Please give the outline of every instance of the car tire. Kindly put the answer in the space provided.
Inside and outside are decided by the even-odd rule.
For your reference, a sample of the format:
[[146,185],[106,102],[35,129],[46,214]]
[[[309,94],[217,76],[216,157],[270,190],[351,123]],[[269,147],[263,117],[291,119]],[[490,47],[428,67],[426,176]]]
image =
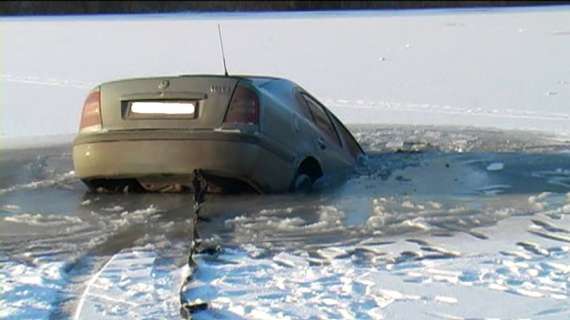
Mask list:
[[298,174],[294,180],[292,187],[292,191],[295,193],[302,193],[306,194],[311,192],[313,187],[313,183],[310,177],[306,174]]

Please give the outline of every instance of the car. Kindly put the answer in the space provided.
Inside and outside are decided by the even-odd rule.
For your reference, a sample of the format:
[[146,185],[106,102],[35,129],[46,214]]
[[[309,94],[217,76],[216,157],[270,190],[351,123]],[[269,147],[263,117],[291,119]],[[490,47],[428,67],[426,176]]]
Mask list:
[[309,192],[313,185],[324,177],[340,177],[351,173],[365,153],[354,137],[338,118],[312,95],[295,83],[286,79],[262,76],[183,75],[171,77],[159,77],[119,80],[100,84],[90,92],[83,107],[79,132],[73,143],[73,160],[75,173],[91,190],[126,191],[172,191],[191,190],[195,172],[201,172],[208,184],[208,192],[235,192],[252,191],[260,193]]

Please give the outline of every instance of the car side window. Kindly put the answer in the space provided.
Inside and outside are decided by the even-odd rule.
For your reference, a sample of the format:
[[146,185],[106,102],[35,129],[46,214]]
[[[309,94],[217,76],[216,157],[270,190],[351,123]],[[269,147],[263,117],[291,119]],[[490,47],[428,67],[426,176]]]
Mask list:
[[345,145],[345,147],[354,159],[355,158],[363,152],[354,137],[346,127],[335,117],[333,117],[333,121],[334,121],[339,133],[340,133],[343,138]]
[[324,108],[316,101],[311,97],[305,94],[302,94],[312,115],[313,121],[320,130],[333,142],[341,145],[340,139],[331,121]]
[[309,121],[314,122],[312,116],[311,112],[302,92],[295,88],[293,92],[294,95],[297,101],[297,103],[295,106],[297,110],[303,117],[304,118]]

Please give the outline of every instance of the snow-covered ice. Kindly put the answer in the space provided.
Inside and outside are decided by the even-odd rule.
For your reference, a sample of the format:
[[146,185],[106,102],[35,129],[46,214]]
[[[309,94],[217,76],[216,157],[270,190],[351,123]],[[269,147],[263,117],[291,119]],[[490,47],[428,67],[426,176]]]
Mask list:
[[[186,298],[190,300],[198,299],[209,302],[210,309],[195,314],[196,319],[242,318],[249,319],[305,319],[318,318],[341,319],[422,319],[426,318],[463,319],[566,319],[570,314],[569,297],[570,248],[569,225],[565,218],[552,216],[549,212],[562,212],[567,200],[562,195],[550,194],[541,198],[542,203],[547,203],[548,210],[534,211],[532,215],[517,216],[518,210],[529,210],[523,206],[503,208],[488,217],[499,218],[496,224],[484,223],[484,213],[473,212],[474,216],[465,215],[468,209],[459,209],[456,214],[465,218],[449,216],[440,218],[432,209],[419,211],[417,215],[425,217],[421,227],[404,218],[400,224],[386,223],[372,227],[387,234],[382,237],[363,237],[357,242],[306,245],[290,246],[285,250],[274,250],[275,254],[259,254],[259,249],[250,245],[242,245],[226,250],[219,257],[202,256],[190,286],[186,290]],[[396,205],[397,199],[375,201],[383,206]],[[287,239],[287,234],[297,234],[289,228],[285,234],[273,237]],[[267,233],[285,231],[278,227]],[[458,233],[463,224],[467,228]],[[504,209],[512,213],[501,214]],[[451,211],[435,209],[442,213]],[[450,234],[444,233],[456,229]],[[405,208],[411,207],[400,203]]]
[[147,247],[130,248],[113,255],[95,275],[91,277],[86,285],[77,305],[73,319],[114,319],[139,318],[152,319],[163,318],[176,319],[180,314],[180,300],[179,291],[189,271],[189,266],[173,269],[174,265],[162,264],[155,248],[151,245]]
[[[567,22],[570,18],[570,6],[490,9],[318,12],[290,13],[175,14],[167,15],[36,17],[1,18],[3,63],[0,82],[5,90],[1,122],[2,135],[19,136],[75,133],[82,103],[90,88],[101,82],[122,78],[166,75],[223,73],[217,35],[217,23],[222,24],[229,71],[234,74],[262,74],[285,77],[297,82],[329,105],[342,121],[353,123],[448,125],[463,125],[509,129],[531,129],[569,133],[567,124],[570,117],[567,107],[570,77],[565,67],[570,51]],[[37,96],[48,102],[37,107]]]
[[[0,149],[0,318],[15,319],[179,318],[179,301],[207,301],[208,309],[193,314],[196,319],[240,318],[425,319],[569,319],[570,260],[570,157],[567,102],[570,94],[570,76],[565,67],[570,50],[567,38],[570,6],[536,8],[239,14],[190,14],[125,16],[0,18],[4,62],[0,78],[3,89]],[[349,127],[368,154],[368,159],[346,183],[311,196],[211,197],[202,210],[211,222],[200,222],[200,236],[219,243],[223,249],[218,255],[199,255],[191,280],[181,285],[189,270],[187,262],[192,231],[192,197],[178,194],[88,194],[73,173],[69,146],[86,92],[99,82],[128,77],[221,72],[216,24],[222,23],[230,73],[277,75],[295,80],[326,103],[345,123],[360,124]],[[55,137],[28,137],[58,133]]]
[[0,318],[7,319],[48,319],[53,312],[59,295],[63,290],[66,283],[64,272],[62,271],[64,263],[60,262],[44,264],[39,266],[35,266],[11,260],[6,257],[0,257],[1,266],[0,269]]

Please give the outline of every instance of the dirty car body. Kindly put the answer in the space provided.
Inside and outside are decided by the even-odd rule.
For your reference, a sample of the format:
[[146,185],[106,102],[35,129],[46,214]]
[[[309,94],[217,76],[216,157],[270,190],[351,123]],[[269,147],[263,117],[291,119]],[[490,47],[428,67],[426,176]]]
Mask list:
[[295,191],[302,185],[313,184],[322,177],[343,175],[351,171],[364,152],[347,129],[325,106],[295,83],[285,79],[254,76],[232,76],[195,75],[121,80],[101,84],[91,91],[84,105],[79,132],[73,144],[73,158],[76,175],[91,189],[139,189],[152,191],[190,187],[194,170],[199,169],[208,180],[209,191],[227,191],[249,189],[262,193]]

